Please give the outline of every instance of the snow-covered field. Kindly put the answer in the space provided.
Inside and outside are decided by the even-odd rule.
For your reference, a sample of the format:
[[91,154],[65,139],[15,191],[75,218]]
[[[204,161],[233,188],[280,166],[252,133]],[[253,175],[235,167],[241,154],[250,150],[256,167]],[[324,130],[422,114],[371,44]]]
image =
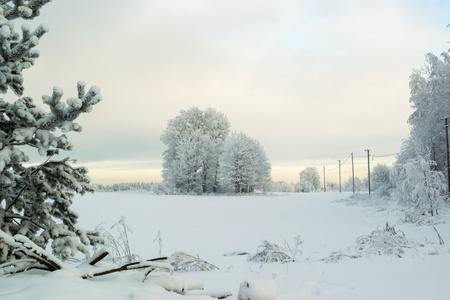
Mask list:
[[[294,194],[259,196],[160,196],[143,193],[97,193],[75,198],[73,209],[80,214],[79,224],[85,228],[93,228],[104,220],[108,229],[123,216],[133,232],[130,238],[131,251],[144,259],[157,257],[160,249],[156,240],[159,231],[162,238],[162,255],[169,256],[176,251],[182,251],[201,258],[219,267],[217,271],[178,273],[185,280],[197,279],[203,282],[206,291],[228,291],[233,294],[229,299],[236,299],[241,281],[267,277],[275,273],[279,300],[308,298],[357,300],[364,299],[450,299],[450,236],[449,215],[444,213],[434,220],[434,225],[446,244],[440,246],[437,233],[431,225],[418,226],[400,221],[405,215],[393,205],[377,206],[363,204],[351,205],[335,200],[345,198],[350,194],[328,193]],[[35,271],[7,277],[0,275],[0,299],[67,299],[182,299],[186,296],[164,291],[158,286],[143,281],[142,272],[134,271],[118,273],[87,280],[78,278],[68,271],[45,273]],[[395,226],[397,232],[403,231],[407,239],[417,246],[407,249],[400,259],[397,255],[367,255],[363,253],[361,258],[346,257],[335,262],[324,262],[335,252],[351,255],[356,253],[355,240],[385,226],[386,222]],[[304,242],[300,247],[302,254],[297,257],[298,261],[285,264],[247,262],[247,256],[223,256],[234,251],[244,251],[254,254],[264,239],[282,245],[285,240],[292,244],[294,237],[299,235]],[[189,296],[188,299],[212,299],[206,296]]]

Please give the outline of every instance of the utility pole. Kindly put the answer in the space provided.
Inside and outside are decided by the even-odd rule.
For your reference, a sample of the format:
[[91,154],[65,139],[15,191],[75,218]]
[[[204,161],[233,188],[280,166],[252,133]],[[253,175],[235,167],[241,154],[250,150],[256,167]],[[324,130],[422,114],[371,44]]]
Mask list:
[[352,163],[352,180],[353,186],[352,184],[353,188],[353,194],[355,193],[355,189],[354,176],[354,164],[353,153],[351,153]]
[[326,188],[325,173],[325,166],[323,166],[323,170],[324,184],[324,192],[326,192]]
[[339,164],[339,191],[341,194],[341,162],[342,161],[338,160]]
[[369,196],[371,192],[370,183],[370,150],[368,149],[364,150],[367,151],[368,161],[368,184]]
[[449,125],[448,124],[448,118],[445,118],[445,124],[446,142],[446,147],[447,165],[447,170],[448,188],[448,193],[450,197],[450,167],[449,160],[450,162],[449,155],[449,146],[448,129]]

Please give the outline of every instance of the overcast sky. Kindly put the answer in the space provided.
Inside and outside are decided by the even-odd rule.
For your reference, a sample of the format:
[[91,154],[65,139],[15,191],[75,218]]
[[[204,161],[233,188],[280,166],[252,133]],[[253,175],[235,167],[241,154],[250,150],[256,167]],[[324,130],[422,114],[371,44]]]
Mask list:
[[[344,161],[352,152],[356,154],[357,176],[365,178],[367,170],[366,148],[376,157],[371,163],[392,162],[392,158],[381,158],[376,156],[397,153],[409,131],[406,121],[410,113],[408,81],[413,69],[421,68],[426,52],[438,54],[447,50],[450,33],[450,1],[379,0],[375,1],[333,0],[266,1],[262,0],[126,0],[53,0],[31,24],[46,23],[51,30],[41,39],[39,47],[41,54],[34,67],[24,72],[26,94],[39,102],[42,94],[51,94],[53,86],[62,86],[66,97],[76,97],[76,81],[85,80],[88,86],[97,85],[101,88],[104,99],[91,113],[79,119],[83,133],[70,133],[69,137],[75,145],[73,152],[62,155],[77,158],[80,165],[88,166],[94,182],[103,183],[141,181],[159,181],[164,146],[159,139],[169,120],[177,116],[180,110],[196,106],[202,109],[213,107],[227,116],[234,131],[241,131],[262,143],[272,164],[273,180],[298,181],[298,173],[307,166],[330,169],[330,180],[336,177],[337,160]],[[350,159],[343,167],[343,177],[349,177]]]

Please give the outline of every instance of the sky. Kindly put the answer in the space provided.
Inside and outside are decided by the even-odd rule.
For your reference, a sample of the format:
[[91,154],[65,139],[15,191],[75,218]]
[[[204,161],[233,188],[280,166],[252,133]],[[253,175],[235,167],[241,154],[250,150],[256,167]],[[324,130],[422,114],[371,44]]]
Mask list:
[[[371,149],[370,167],[380,163],[392,164],[409,132],[407,120],[412,111],[409,104],[409,76],[423,65],[426,52],[438,54],[448,50],[450,14],[450,1],[379,0],[375,1],[343,0],[215,0],[123,0],[54,0],[42,9],[41,16],[29,22],[33,28],[44,22],[51,30],[41,38],[38,48],[41,55],[32,68],[24,71],[25,93],[39,103],[42,95],[51,95],[54,85],[63,88],[66,98],[75,97],[77,80],[84,80],[88,86],[98,85],[104,98],[92,112],[77,119],[83,127],[83,133],[68,133],[75,149],[61,155],[79,159],[77,164],[87,166],[94,182],[105,184],[134,181],[161,181],[162,153],[166,147],[159,139],[169,120],[174,118],[182,111],[195,106],[204,109],[211,107],[225,114],[230,122],[232,131],[243,132],[261,143],[272,165],[272,179],[297,183],[299,172],[307,167],[317,167],[321,174],[325,166],[327,180],[338,181],[338,159],[342,161],[342,181],[351,175],[351,152],[355,155],[355,175],[362,178],[367,176],[367,149]],[[9,94],[3,98],[14,100],[16,96]]]

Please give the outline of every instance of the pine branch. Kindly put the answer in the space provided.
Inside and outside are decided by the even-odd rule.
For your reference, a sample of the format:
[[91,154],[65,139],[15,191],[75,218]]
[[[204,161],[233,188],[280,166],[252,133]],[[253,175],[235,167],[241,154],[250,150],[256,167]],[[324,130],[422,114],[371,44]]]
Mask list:
[[53,271],[58,270],[63,268],[67,268],[64,263],[34,243],[26,237],[21,235],[16,235],[14,238],[20,246],[14,251],[23,253],[27,257],[35,259],[40,263],[48,268],[48,271]]

